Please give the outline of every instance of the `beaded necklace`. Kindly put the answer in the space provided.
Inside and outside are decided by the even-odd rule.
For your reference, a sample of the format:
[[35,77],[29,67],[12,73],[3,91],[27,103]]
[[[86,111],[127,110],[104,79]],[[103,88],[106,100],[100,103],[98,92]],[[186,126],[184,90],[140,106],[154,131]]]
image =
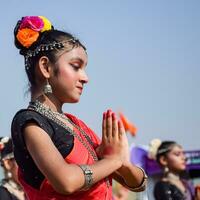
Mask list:
[[[63,113],[61,113],[54,111],[49,107],[38,100],[36,100],[29,103],[29,107],[42,115],[53,121],[65,129],[72,135],[78,139],[88,151],[92,157],[94,161],[98,161],[98,158],[95,151],[94,150],[91,146],[93,146],[93,143],[89,136],[85,133],[83,129],[82,129],[77,125]],[[73,125],[76,129],[77,128],[84,137],[86,140],[86,141],[81,138],[75,131],[70,128],[61,120],[57,117],[59,117]],[[109,188],[110,185],[108,177],[105,178],[107,187]]]
[[[93,143],[89,136],[77,125],[73,122],[63,113],[56,112],[54,111],[49,107],[41,103],[41,102],[37,100],[33,102],[30,102],[29,107],[30,108],[45,116],[53,121],[65,129],[72,135],[78,139],[88,151],[92,157],[94,161],[98,161],[98,158],[95,151],[92,148]],[[61,120],[57,117],[59,117],[73,125],[76,129],[77,128],[84,137],[86,140],[86,141],[82,139],[80,135],[78,135],[75,131],[70,128]]]

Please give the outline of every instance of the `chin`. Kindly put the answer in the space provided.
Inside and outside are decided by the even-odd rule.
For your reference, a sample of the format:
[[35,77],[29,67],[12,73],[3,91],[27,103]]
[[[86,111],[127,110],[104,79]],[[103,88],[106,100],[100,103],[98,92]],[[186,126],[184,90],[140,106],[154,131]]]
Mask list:
[[185,169],[186,171],[186,166],[182,167],[183,172]]
[[79,102],[79,98],[78,100],[74,100],[69,103],[78,103]]
[[75,99],[77,98],[72,98],[74,99],[69,99],[64,102],[67,103],[78,103],[80,100],[80,98]]
[[76,97],[74,97],[62,98],[61,102],[64,103],[78,103],[80,100],[80,96]]
[[186,166],[183,166],[179,168],[178,171],[182,172],[186,170]]

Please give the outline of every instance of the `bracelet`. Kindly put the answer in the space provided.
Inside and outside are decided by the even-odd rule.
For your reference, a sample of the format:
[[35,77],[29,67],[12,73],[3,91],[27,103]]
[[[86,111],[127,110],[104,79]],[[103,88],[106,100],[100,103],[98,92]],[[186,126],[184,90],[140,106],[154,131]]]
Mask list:
[[82,190],[86,190],[90,188],[92,186],[93,182],[93,175],[92,177],[93,173],[93,172],[88,165],[78,165],[82,170],[85,178],[85,182]]
[[146,174],[146,173],[143,168],[142,168],[138,166],[136,167],[138,168],[142,171],[143,175],[143,178],[141,184],[137,187],[131,188],[133,187],[128,186],[126,182],[124,180],[125,185],[124,186],[131,191],[136,192],[138,192],[144,189],[145,189],[146,184],[148,177]]

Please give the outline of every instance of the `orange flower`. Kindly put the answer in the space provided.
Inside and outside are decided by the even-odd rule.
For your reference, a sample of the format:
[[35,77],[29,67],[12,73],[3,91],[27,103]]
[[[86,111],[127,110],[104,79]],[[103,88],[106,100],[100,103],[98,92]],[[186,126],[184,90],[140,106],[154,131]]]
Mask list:
[[25,47],[27,48],[31,46],[38,38],[39,36],[39,32],[33,30],[28,28],[24,28],[24,29],[19,30],[16,37],[17,37],[18,41]]
[[120,120],[121,120],[124,126],[126,132],[130,132],[132,136],[135,136],[137,131],[137,128],[130,122],[129,121],[122,113],[119,113]]

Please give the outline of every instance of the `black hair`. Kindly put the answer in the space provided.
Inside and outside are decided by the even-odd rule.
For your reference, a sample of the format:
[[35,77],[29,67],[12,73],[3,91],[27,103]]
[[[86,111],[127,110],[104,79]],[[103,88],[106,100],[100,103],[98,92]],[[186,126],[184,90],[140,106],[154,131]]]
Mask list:
[[179,145],[174,141],[163,141],[159,147],[156,154],[156,159],[159,164],[161,162],[159,161],[161,156],[163,156],[167,155],[168,151],[169,153],[173,147]]
[[[46,31],[39,33],[39,36],[37,40],[31,46],[27,48],[22,45],[18,40],[16,36],[19,30],[20,24],[23,18],[22,16],[22,19],[18,21],[15,27],[14,32],[14,41],[16,48],[20,49],[19,53],[25,57],[27,56],[28,51],[34,51],[38,47],[41,45],[48,45],[53,43],[54,42],[61,42],[72,39],[75,39],[73,35],[67,32],[57,30],[56,31],[52,25],[51,30]],[[35,67],[41,57],[44,56],[48,57],[48,58],[52,64],[55,64],[58,58],[57,53],[58,55],[58,50],[61,51],[65,51],[65,48],[60,49],[56,48],[52,49],[54,50],[46,51],[42,51],[40,52],[36,55],[30,58],[29,56],[28,61],[29,68],[26,67],[26,73],[29,81],[29,85],[31,90],[36,87],[36,82]],[[79,45],[83,47],[85,51],[86,49],[81,43],[79,40],[76,40],[76,45],[72,44],[71,50],[72,49]],[[55,75],[59,72],[55,65],[54,67],[54,71]]]
[[[1,146],[0,153],[0,161],[1,161],[8,156],[13,153],[13,144],[11,138],[4,137],[0,137]],[[7,139],[4,141],[2,140]]]

